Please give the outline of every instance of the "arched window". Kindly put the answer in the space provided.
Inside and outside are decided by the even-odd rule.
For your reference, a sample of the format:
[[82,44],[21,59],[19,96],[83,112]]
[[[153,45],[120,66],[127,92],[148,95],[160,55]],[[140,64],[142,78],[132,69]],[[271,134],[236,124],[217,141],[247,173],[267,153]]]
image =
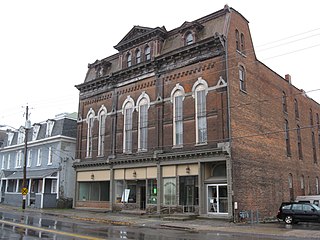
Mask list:
[[145,60],[147,61],[151,59],[151,51],[149,46],[146,46],[145,49]]
[[236,50],[239,51],[240,51],[240,41],[239,32],[236,28],[235,34],[236,40]]
[[193,96],[195,99],[196,119],[196,143],[199,144],[207,143],[207,129],[206,108],[206,97],[208,90],[208,86],[206,82],[201,78],[199,78],[197,82],[194,84],[193,89]]
[[290,142],[289,129],[289,125],[288,120],[285,119],[285,133],[286,149],[288,158],[290,155],[291,157],[291,151]]
[[147,151],[148,131],[148,109],[150,105],[150,100],[148,95],[143,92],[140,96],[137,102],[137,110],[139,113],[138,132],[138,151]]
[[136,54],[136,64],[139,64],[141,61],[141,53],[140,49],[137,49],[136,52],[135,56]]
[[177,84],[175,88],[172,90],[171,97],[171,101],[173,104],[173,145],[176,146],[182,146],[183,142],[183,102],[185,94],[183,87],[178,84]]
[[310,126],[311,127],[313,127],[314,122],[313,121],[313,112],[311,108],[310,108],[309,112]]
[[134,102],[133,100],[129,95],[123,104],[122,111],[123,116],[124,114],[124,123],[123,150],[124,153],[131,153],[132,151],[132,116],[134,108]]
[[86,120],[87,124],[87,146],[86,157],[92,157],[93,139],[93,132],[94,120],[95,114],[92,108],[88,112]]
[[98,113],[99,127],[98,147],[98,156],[103,156],[104,154],[104,145],[105,137],[106,121],[106,117],[107,111],[103,104]]
[[189,45],[193,43],[194,41],[193,36],[191,32],[188,32],[185,37],[185,45]]
[[240,41],[241,45],[241,50],[243,54],[245,51],[245,42],[244,35],[245,34],[241,33],[240,39],[241,43]]
[[246,91],[246,83],[245,74],[245,70],[243,66],[239,66],[239,78],[240,86],[240,90],[245,91]]
[[299,125],[297,125],[297,131],[296,129],[297,133],[297,139],[298,149],[298,153],[299,159],[303,159],[302,147],[301,138],[301,130]]
[[287,113],[287,97],[285,92],[283,90],[282,97],[282,104],[283,112],[286,113]]
[[132,58],[131,53],[128,53],[127,56],[127,67],[131,67],[132,63]]
[[294,99],[294,103],[295,113],[295,118],[298,119],[299,119],[299,108],[297,99]]

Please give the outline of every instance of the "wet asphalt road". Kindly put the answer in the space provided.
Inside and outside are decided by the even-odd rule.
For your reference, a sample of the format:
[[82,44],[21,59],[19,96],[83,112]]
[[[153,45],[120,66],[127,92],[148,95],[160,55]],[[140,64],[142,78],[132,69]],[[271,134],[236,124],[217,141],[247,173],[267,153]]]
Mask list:
[[[39,213],[17,212],[8,212],[2,211],[0,214],[0,239],[115,239],[168,240],[174,239],[181,240],[205,240],[209,239],[218,240],[252,240],[295,239],[309,239],[307,238],[299,238],[272,236],[268,236],[256,234],[247,234],[216,232],[194,232],[171,229],[159,229],[138,227],[122,226],[109,225],[101,223],[83,221]],[[320,231],[320,224],[316,223],[302,223],[295,225],[287,225],[281,222],[269,224],[270,232],[275,228],[294,230],[309,230],[311,236],[314,231]]]

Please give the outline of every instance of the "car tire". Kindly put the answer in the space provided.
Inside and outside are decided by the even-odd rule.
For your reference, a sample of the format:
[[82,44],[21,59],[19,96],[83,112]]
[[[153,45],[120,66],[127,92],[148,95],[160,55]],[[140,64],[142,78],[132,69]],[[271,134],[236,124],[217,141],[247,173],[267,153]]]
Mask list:
[[287,224],[292,224],[293,223],[293,219],[292,216],[287,216],[284,218],[284,222]]

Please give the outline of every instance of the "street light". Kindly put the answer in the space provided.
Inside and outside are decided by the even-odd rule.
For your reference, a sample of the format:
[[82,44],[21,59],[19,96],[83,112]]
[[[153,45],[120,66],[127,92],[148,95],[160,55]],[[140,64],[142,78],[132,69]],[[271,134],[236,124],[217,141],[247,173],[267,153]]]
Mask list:
[[[31,124],[30,119],[29,121],[27,117],[26,120],[24,128],[25,132],[24,145],[24,156],[23,173],[22,192],[22,209],[25,209],[26,205],[26,195],[28,191],[27,188],[26,172],[27,158],[28,140],[28,130],[32,129],[31,128]],[[0,125],[0,129],[2,127],[8,127],[16,130],[19,131],[19,130],[7,125]]]

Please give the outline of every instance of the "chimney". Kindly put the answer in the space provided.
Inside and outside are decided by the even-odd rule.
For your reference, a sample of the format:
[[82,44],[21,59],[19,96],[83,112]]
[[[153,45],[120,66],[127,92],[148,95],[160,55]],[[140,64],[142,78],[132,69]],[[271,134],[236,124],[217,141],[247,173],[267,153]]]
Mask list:
[[291,84],[291,75],[290,74],[286,74],[285,76],[285,80],[290,84]]

